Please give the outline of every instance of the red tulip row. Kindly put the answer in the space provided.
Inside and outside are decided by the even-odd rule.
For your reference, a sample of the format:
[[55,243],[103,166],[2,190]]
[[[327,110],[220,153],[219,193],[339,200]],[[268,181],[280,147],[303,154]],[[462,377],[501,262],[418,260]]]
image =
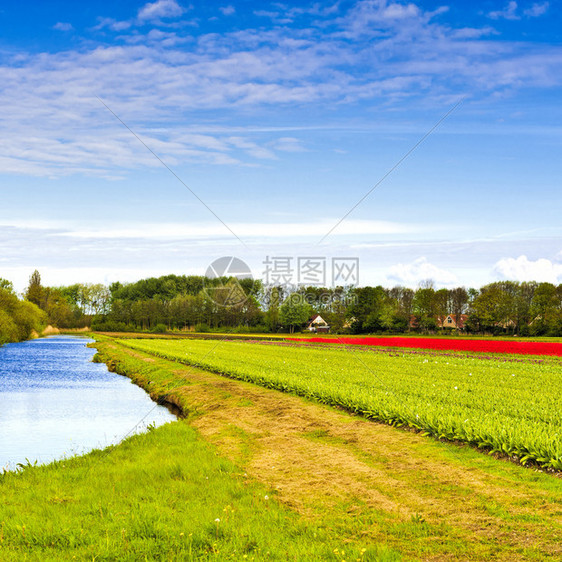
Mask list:
[[471,339],[424,338],[404,337],[336,337],[324,338],[315,337],[311,338],[288,338],[295,341],[319,343],[376,346],[424,349],[466,351],[488,353],[555,356],[562,357],[562,343],[552,342],[518,341]]

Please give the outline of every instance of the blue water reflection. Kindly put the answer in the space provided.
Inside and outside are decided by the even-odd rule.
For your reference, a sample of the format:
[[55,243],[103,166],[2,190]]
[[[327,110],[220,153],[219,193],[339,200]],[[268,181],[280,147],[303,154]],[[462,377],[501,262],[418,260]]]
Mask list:
[[108,371],[105,365],[90,362],[96,350],[85,347],[92,339],[72,336],[54,336],[0,347],[0,468],[12,468],[26,459],[42,463],[116,443],[131,430],[142,431],[149,424],[159,425],[176,419],[166,408],[156,405],[144,391],[126,378]]

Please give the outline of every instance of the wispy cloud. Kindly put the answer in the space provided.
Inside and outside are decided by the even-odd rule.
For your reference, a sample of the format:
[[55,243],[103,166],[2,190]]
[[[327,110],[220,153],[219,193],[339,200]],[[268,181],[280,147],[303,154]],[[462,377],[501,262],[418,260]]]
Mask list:
[[[103,17],[95,27],[99,31],[109,30],[121,33],[112,45],[90,38],[81,49],[59,52],[3,54],[0,64],[0,134],[1,163],[6,173],[52,176],[86,173],[118,178],[127,170],[153,165],[143,152],[95,99],[101,97],[168,162],[214,163],[226,165],[255,165],[301,149],[303,143],[296,136],[206,134],[189,138],[179,132],[188,128],[197,133],[197,124],[207,127],[210,119],[197,117],[212,115],[214,124],[231,123],[237,115],[295,108],[304,112],[319,105],[332,111],[354,103],[394,111],[422,98],[424,104],[440,108],[461,92],[471,98],[500,95],[518,88],[559,86],[562,82],[562,48],[489,39],[496,32],[489,27],[455,28],[439,22],[442,11],[427,12],[414,3],[362,0],[346,10],[338,4],[278,10],[281,17],[306,18],[305,23],[282,28],[246,29],[221,34],[194,34],[179,30],[136,27],[134,13],[128,22]],[[173,0],[162,0],[144,5],[137,16],[144,22],[180,17],[188,9]],[[546,8],[539,3],[534,14]]]
[[488,17],[492,19],[496,19],[517,20],[521,19],[517,12],[518,5],[516,1],[512,0],[506,4],[503,10],[492,11],[488,13]]
[[229,5],[227,6],[219,7],[219,11],[225,16],[229,16],[234,14],[236,11],[235,7],[231,5]]
[[549,2],[543,2],[541,3],[535,3],[528,9],[524,10],[524,14],[528,17],[534,18],[535,17],[539,17],[545,14],[548,10],[550,5]]
[[150,21],[157,21],[162,19],[179,17],[184,13],[185,9],[178,4],[175,0],[157,0],[156,2],[148,3],[141,8],[138,13],[138,19],[143,22]]
[[276,150],[286,152],[304,152],[306,151],[301,140],[297,138],[291,137],[280,137],[277,141],[273,142],[271,146]]
[[96,31],[101,30],[107,28],[113,31],[120,32],[129,29],[132,25],[132,21],[119,21],[112,18],[103,17],[99,17],[98,22],[92,29]]
[[[202,239],[230,236],[228,230],[219,223],[149,223],[126,225],[119,227],[108,225],[85,229],[77,225],[67,224],[58,222],[33,224],[28,221],[8,221],[4,220],[0,222],[0,227],[41,230],[46,231],[45,236],[79,239],[133,239],[156,240]],[[232,222],[231,226],[239,235],[248,238],[298,238],[320,236],[331,223],[327,219],[303,222]],[[372,220],[352,220],[338,229],[337,235],[346,236],[380,235],[414,233],[419,230],[419,226],[403,223]]]
[[53,27],[53,29],[60,31],[69,31],[73,30],[73,27],[71,23],[65,22],[57,22]]

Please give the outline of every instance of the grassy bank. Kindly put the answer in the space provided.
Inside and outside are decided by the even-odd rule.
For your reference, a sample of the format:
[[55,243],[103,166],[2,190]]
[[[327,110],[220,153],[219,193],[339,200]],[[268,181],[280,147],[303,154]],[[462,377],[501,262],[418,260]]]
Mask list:
[[[318,523],[305,519],[276,502],[276,491],[247,477],[236,465],[218,455],[216,449],[201,439],[196,430],[188,425],[193,413],[186,419],[159,427],[146,434],[134,436],[119,445],[105,450],[39,467],[28,467],[17,473],[5,473],[0,476],[0,561],[38,560],[245,560],[342,560],[342,551],[352,560],[398,560],[398,556],[361,543],[345,545],[339,534]],[[103,358],[124,373],[128,373],[149,388],[154,396],[173,398],[170,394],[184,381],[174,381],[169,371],[153,367],[147,372],[148,363],[121,355],[105,353]],[[140,380],[149,373],[150,380]]]

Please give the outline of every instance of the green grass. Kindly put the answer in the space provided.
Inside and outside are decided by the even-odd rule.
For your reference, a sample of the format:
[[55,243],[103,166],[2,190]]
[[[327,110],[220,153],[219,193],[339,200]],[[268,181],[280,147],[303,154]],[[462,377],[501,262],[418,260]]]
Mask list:
[[[17,472],[5,472],[0,475],[0,561],[95,560],[99,561],[180,560],[359,560],[395,561],[402,559],[396,551],[359,540],[351,544],[337,531],[321,523],[305,519],[276,502],[276,491],[247,477],[243,470],[220,456],[212,445],[202,440],[186,419],[164,425],[145,434],[133,436],[116,446],[42,466],[27,467]],[[170,397],[176,387],[186,384],[182,379],[170,377],[170,372],[131,358],[126,361],[121,358],[119,372],[128,372],[151,390],[154,397]]]
[[277,503],[274,491],[251,481],[233,465],[218,456],[211,446],[199,439],[195,431],[184,420],[163,426],[143,435],[138,435],[111,449],[39,467],[28,468],[19,473],[4,473],[0,478],[0,560],[153,560],[340,560],[334,549],[345,550],[353,560],[399,560],[396,553],[366,546],[343,544],[338,535],[329,529],[303,520]]
[[405,425],[443,439],[461,441],[494,452],[516,456],[524,463],[530,460],[549,468],[562,470],[562,365],[559,359],[538,360],[494,355],[487,357],[448,352],[444,353],[396,350],[390,353],[384,350],[264,344],[244,342],[165,339],[161,340],[122,340],[124,345],[168,359],[193,365],[232,377],[300,395],[394,425]]

